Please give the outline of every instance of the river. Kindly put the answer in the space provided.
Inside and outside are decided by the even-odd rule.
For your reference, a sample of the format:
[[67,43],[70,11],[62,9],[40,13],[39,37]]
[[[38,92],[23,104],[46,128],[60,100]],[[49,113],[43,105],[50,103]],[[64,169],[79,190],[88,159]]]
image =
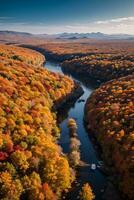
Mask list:
[[[93,163],[97,164],[100,159],[98,155],[94,145],[91,140],[88,136],[88,134],[84,126],[83,118],[84,116],[84,109],[85,103],[90,94],[98,87],[98,86],[99,85],[92,81],[88,81],[88,83],[85,82],[87,81],[81,81],[77,78],[75,78],[71,76],[71,78],[75,79],[75,80],[79,81],[84,91],[84,93],[76,102],[71,104],[66,103],[68,104],[64,107],[64,110],[59,111],[58,116],[59,120],[59,124],[61,131],[61,136],[59,140],[59,143],[62,148],[64,153],[68,153],[69,151],[69,141],[70,139],[68,130],[67,126],[67,122],[69,118],[73,118],[76,120],[78,127],[78,137],[81,143],[81,149],[80,147],[81,155],[81,160],[87,164],[86,166],[80,167],[79,171],[79,175],[77,179],[77,183],[74,183],[74,188],[70,191],[66,197],[66,199],[72,200],[76,200],[77,198],[78,192],[83,183],[89,182],[92,187],[95,194],[95,200],[101,200],[102,198],[102,192],[105,187],[107,184],[107,177],[98,169],[94,170],[96,171],[91,171],[89,164]],[[45,65],[46,68],[51,71],[63,73],[61,68],[59,64],[47,61]],[[79,99],[85,100],[79,103]]]

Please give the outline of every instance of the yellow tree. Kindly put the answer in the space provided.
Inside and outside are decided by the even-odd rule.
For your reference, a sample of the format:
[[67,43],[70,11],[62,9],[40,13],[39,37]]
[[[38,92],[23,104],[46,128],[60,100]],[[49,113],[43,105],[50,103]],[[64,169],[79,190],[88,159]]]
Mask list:
[[83,200],[93,200],[95,197],[89,184],[87,183],[85,184],[84,184],[80,192],[80,199]]

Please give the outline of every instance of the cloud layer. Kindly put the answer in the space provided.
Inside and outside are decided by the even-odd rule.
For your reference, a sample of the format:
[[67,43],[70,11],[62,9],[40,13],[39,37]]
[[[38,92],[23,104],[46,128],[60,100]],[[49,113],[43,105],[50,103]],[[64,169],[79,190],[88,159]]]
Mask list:
[[[47,25],[44,23],[39,23],[33,24],[35,23],[15,22],[9,22],[7,18],[5,17],[0,17],[0,30],[9,30],[22,31],[34,33],[47,33],[51,34],[65,32],[76,32],[80,33],[95,32],[102,32],[108,34],[120,34],[118,33],[126,34],[130,34],[134,35],[134,16],[132,16],[128,17],[116,18],[100,21],[90,22],[89,23],[87,22],[71,24],[61,25]],[[7,23],[6,21],[7,19]]]

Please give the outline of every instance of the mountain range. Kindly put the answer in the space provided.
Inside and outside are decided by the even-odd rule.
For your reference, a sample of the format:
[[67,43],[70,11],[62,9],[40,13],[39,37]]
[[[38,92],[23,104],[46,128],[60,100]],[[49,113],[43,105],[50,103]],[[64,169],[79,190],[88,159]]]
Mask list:
[[99,32],[83,33],[67,33],[51,34],[33,34],[25,32],[8,31],[0,31],[0,40],[9,37],[11,38],[14,37],[33,38],[48,39],[50,38],[57,39],[70,39],[74,40],[79,39],[85,39],[83,38],[92,39],[121,39],[134,40],[134,35],[124,34],[106,34]]

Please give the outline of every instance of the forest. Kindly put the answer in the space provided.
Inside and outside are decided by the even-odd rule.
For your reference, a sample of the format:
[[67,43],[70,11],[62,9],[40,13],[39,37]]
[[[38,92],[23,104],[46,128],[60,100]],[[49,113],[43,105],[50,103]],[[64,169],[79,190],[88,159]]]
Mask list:
[[124,195],[124,199],[133,199],[134,193],[133,189],[134,185],[134,175],[133,171],[134,167],[134,157],[133,153],[134,149],[134,123],[134,87],[133,89],[134,81],[134,76],[130,75],[125,77],[117,79],[112,80],[103,84],[95,91],[92,94],[88,99],[86,103],[85,110],[85,116],[88,130],[93,133],[101,145],[103,152],[103,158],[108,164],[114,173],[117,181],[117,178],[119,183],[118,187]]
[[0,7],[0,200],[134,200],[134,0],[29,0],[0,0]]
[[[73,136],[70,140],[70,152],[68,156],[64,154],[61,148],[57,143],[60,133],[57,121],[57,108],[64,104],[80,87],[78,83],[67,76],[62,74],[49,71],[43,66],[47,59],[51,59],[60,62],[63,72],[72,75],[86,76],[87,80],[91,78],[102,83],[89,97],[85,105],[84,116],[88,133],[97,140],[101,147],[103,160],[109,168],[116,180],[115,185],[121,193],[122,199],[133,199],[134,176],[133,169],[134,168],[133,155],[134,148],[133,143],[134,139],[133,135],[134,121],[134,98],[133,94],[134,76],[134,64],[133,45],[128,42],[121,43],[107,42],[102,42],[87,41],[71,42],[66,41],[62,42],[55,41],[42,44],[34,44],[34,40],[29,44],[7,45],[1,44],[0,47],[0,186],[0,191],[1,199],[11,199],[15,200],[24,199],[38,200],[62,199],[62,195],[69,191],[75,179],[75,169],[79,165],[81,157],[80,152],[80,142],[76,133],[77,123],[71,118],[68,125],[71,132],[74,131]],[[85,183],[79,193],[80,200],[91,200],[95,198],[90,183]]]
[[109,54],[111,53],[107,54],[103,53],[104,54],[97,54],[79,58],[75,58],[70,60],[67,60],[62,63],[62,67],[65,72],[69,72],[80,75],[85,75],[95,79],[97,79],[101,81],[107,81],[116,78],[125,76],[130,74],[134,74],[134,55],[131,53],[127,53],[129,54],[124,53],[114,54],[115,53]]
[[56,114],[52,108],[55,102],[59,103],[69,95],[76,87],[74,81],[66,76],[50,72],[46,69],[40,66],[44,61],[44,57],[40,54],[33,51],[17,47],[2,45],[0,45],[0,199],[10,199],[14,200],[21,199],[38,199],[43,200],[56,199],[60,197],[61,193],[71,187],[71,183],[74,178],[72,175],[66,156],[62,152],[60,148],[56,143],[56,141],[59,135],[59,129],[56,120]]
[[78,43],[75,42],[71,44],[67,42],[50,44],[48,47],[42,46],[48,54],[48,58],[52,58],[62,62],[61,65],[63,72],[69,74],[83,76],[90,80],[90,78],[94,79],[103,83],[88,99],[85,106],[85,116],[86,124],[89,134],[94,136],[101,146],[103,158],[113,173],[115,178],[115,183],[119,191],[121,191],[121,195],[123,199],[133,199],[134,195],[133,191],[134,185],[134,175],[133,171],[134,167],[134,159],[133,155],[134,149],[134,111],[134,91],[133,87],[134,83],[134,64],[133,43],[125,42],[127,43],[101,42],[95,42],[90,41],[91,44],[82,42]]

